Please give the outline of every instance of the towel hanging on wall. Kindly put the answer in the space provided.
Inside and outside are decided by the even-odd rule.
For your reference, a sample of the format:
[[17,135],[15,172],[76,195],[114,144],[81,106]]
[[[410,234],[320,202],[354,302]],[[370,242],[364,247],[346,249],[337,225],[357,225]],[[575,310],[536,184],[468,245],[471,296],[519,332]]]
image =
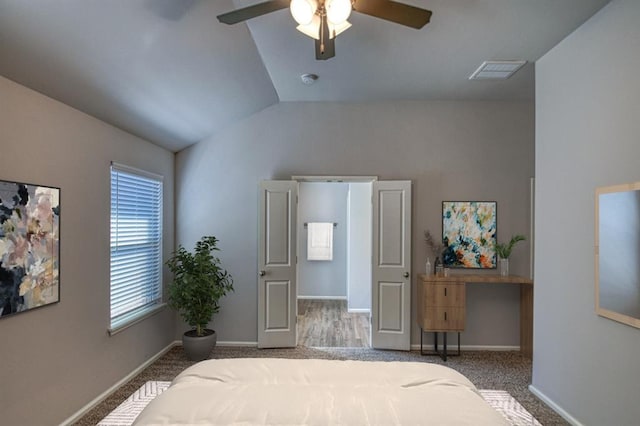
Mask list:
[[307,260],[316,260],[331,261],[333,257],[333,223],[329,222],[330,223],[310,222],[307,227]]

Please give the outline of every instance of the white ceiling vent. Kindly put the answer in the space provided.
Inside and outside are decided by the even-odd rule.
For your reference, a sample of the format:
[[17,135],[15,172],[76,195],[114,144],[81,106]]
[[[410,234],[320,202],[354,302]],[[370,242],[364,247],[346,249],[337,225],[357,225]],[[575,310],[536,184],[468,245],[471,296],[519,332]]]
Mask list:
[[507,79],[510,77],[524,65],[528,62],[520,59],[520,61],[485,61],[469,78],[469,80],[494,79]]

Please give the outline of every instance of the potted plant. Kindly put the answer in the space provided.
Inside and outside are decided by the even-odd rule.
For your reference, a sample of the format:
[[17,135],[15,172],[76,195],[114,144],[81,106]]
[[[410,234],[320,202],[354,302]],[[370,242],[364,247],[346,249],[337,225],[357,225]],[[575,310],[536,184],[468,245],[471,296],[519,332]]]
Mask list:
[[498,256],[499,272],[501,276],[505,276],[509,275],[509,258],[511,254],[513,248],[517,242],[522,241],[526,239],[523,235],[518,234],[511,237],[510,243],[496,243],[495,248],[496,253]]
[[[424,232],[424,236],[426,244],[429,249],[434,257],[434,266],[436,275],[441,275],[443,268],[443,264],[441,258],[444,252],[445,246],[441,242],[437,242],[428,230]],[[430,259],[427,257],[425,270],[427,275],[431,275],[435,272],[431,267]]]
[[218,240],[215,236],[204,236],[196,244],[194,253],[190,253],[181,245],[165,263],[174,275],[173,281],[168,287],[168,305],[177,310],[185,321],[192,329],[183,334],[183,345],[188,357],[196,362],[207,358],[215,346],[217,338],[214,330],[206,328],[215,313],[219,311],[219,300],[229,292],[233,290],[233,281],[231,275],[221,267],[220,260],[212,254],[219,250],[217,246]]

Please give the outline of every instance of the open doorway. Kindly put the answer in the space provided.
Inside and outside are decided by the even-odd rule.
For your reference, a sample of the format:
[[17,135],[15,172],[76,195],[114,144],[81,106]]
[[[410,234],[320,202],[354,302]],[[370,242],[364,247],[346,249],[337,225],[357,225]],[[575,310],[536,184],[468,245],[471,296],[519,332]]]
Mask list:
[[[373,177],[365,181],[371,183],[371,248],[368,252],[371,272],[370,285],[370,299],[371,325],[370,329],[371,347],[379,349],[410,350],[411,276],[411,181],[380,181]],[[298,288],[299,232],[298,215],[298,186],[303,180],[294,178],[290,180],[264,180],[260,182],[258,237],[258,307],[258,348],[294,347],[297,343],[297,308]],[[347,178],[349,182],[366,182]]]
[[[298,345],[311,347],[370,347],[371,282],[372,207],[371,202],[372,182],[350,182],[340,179],[332,181],[300,181],[298,188],[298,237],[297,310]],[[310,234],[309,223],[324,223],[333,225],[331,255],[329,260],[314,260],[308,251]]]

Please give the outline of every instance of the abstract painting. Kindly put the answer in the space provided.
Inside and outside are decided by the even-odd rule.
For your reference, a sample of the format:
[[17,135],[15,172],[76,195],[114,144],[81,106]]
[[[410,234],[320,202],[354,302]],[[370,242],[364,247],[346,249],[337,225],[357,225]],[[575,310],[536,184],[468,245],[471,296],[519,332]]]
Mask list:
[[54,303],[59,302],[59,249],[60,189],[51,187],[0,180],[0,318]]
[[445,247],[443,258],[444,266],[458,268],[474,268],[487,269],[496,268],[497,263],[495,250],[497,222],[497,203],[482,201],[443,201],[442,206],[443,232],[442,236]]

